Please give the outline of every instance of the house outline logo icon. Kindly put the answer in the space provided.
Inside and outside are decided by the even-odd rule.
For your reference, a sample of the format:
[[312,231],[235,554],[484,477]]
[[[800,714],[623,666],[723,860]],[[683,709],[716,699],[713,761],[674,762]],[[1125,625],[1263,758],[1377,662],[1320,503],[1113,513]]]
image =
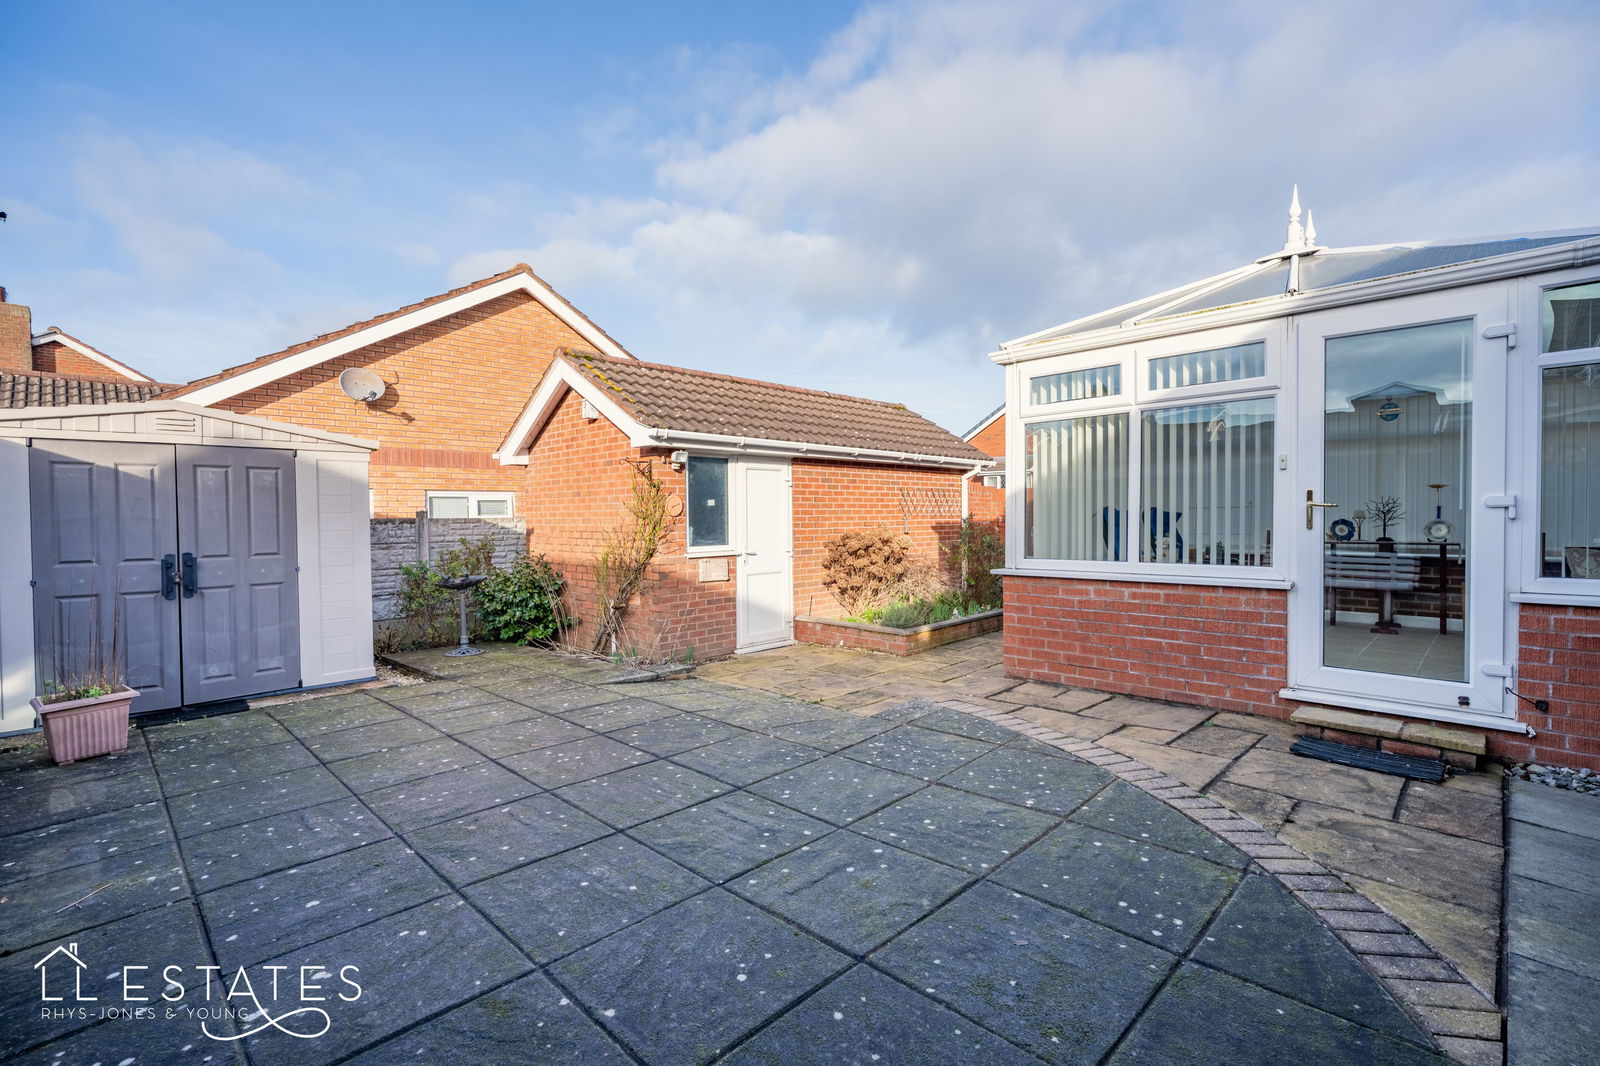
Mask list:
[[99,1000],[96,996],[83,997],[81,990],[81,976],[87,964],[78,956],[78,945],[75,941],[64,945],[58,945],[33,965],[39,972],[40,978],[41,1000],[48,1002],[64,1002],[65,996],[52,996],[48,994],[48,985],[49,963],[58,955],[65,955],[76,967],[73,972],[74,980],[74,998],[80,1002],[93,1002]]

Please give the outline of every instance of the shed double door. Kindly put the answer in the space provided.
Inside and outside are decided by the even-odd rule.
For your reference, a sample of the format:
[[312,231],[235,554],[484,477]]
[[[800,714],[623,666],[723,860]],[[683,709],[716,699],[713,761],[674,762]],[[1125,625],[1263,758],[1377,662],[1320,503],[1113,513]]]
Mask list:
[[99,658],[123,663],[129,685],[137,690],[136,713],[205,703],[296,687],[300,679],[293,453],[268,449],[36,440],[30,448],[30,466],[36,638],[41,679],[69,679]]

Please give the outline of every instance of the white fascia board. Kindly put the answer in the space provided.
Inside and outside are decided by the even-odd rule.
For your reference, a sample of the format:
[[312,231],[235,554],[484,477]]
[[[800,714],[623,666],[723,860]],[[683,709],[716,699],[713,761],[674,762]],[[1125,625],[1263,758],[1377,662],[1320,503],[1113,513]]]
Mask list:
[[1279,296],[1130,327],[1113,327],[1020,348],[1028,338],[1016,340],[989,355],[990,360],[1003,365],[1246,323],[1369,302],[1595,264],[1600,261],[1600,237],[1464,263],[1315,290],[1311,292]]
[[612,341],[564,300],[530,275],[519,274],[495,283],[419,309],[224,379],[185,395],[184,400],[204,406],[208,406],[375,343],[393,337],[516,291],[526,292],[604,354],[630,359],[635,358]]
[[965,435],[962,439],[969,443],[975,437],[984,431],[1005,415],[1005,407],[1003,404]]
[[[88,404],[15,408],[0,410],[0,436],[17,435],[7,423],[42,419],[63,420],[81,417],[95,417],[122,414],[151,414],[170,411],[278,432],[286,432],[329,443],[371,452],[380,449],[380,441],[345,435],[291,423],[260,418],[196,405],[186,399],[180,400],[157,400],[142,402],[110,404]],[[73,436],[72,428],[68,427],[59,433],[67,438]],[[39,431],[29,428],[24,431],[26,435],[36,435]],[[257,445],[255,441],[241,441],[245,445]],[[279,446],[294,448],[294,443]]]
[[832,459],[970,470],[986,470],[995,463],[994,459],[977,460],[877,449],[742,437],[726,435],[641,427],[642,432],[630,435],[630,443],[636,447],[674,448],[679,447],[730,454],[796,458]]
[[154,383],[153,380],[133,370],[129,367],[63,333],[48,332],[30,337],[32,346],[39,346],[49,343],[58,343],[134,381],[142,383]]
[[534,394],[493,456],[503,465],[527,465],[531,442],[554,412],[567,389],[575,392],[583,399],[593,403],[602,416],[633,439],[650,431],[629,415],[594,382],[564,359],[558,357],[547,370]]

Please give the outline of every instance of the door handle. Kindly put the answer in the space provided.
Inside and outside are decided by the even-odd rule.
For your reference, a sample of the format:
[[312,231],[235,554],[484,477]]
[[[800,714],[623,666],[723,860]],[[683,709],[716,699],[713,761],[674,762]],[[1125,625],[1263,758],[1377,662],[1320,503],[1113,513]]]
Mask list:
[[190,598],[194,596],[196,589],[196,558],[192,553],[186,552],[182,554],[182,585],[184,598]]
[[1309,488],[1306,492],[1306,530],[1312,530],[1316,528],[1314,519],[1315,513],[1313,508],[1326,508],[1339,507],[1337,503],[1314,501],[1314,491]]
[[177,577],[177,557],[172,554],[168,554],[163,557],[161,562],[162,572],[162,595],[165,600],[172,600],[176,598]]

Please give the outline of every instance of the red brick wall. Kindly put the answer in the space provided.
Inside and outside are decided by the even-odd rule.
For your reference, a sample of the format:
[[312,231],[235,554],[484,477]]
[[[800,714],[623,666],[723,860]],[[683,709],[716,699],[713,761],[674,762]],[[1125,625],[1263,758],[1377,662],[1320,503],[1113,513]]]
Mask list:
[[[1010,576],[1005,581],[1005,666],[1010,676],[1282,718],[1301,705],[1276,696],[1287,681],[1287,592],[1280,591],[1130,582],[1108,582]],[[1491,755],[1600,770],[1600,609],[1524,604],[1520,610],[1518,689],[1525,697],[1550,700],[1551,712],[1543,715],[1524,703],[1516,709],[1517,718],[1537,730],[1533,739],[1498,730],[1485,730]]]
[[[646,457],[630,446],[625,435],[605,419],[587,420],[581,416],[581,399],[570,391],[532,448],[523,493],[530,525],[530,550],[545,553],[568,580],[568,608],[581,621],[565,638],[569,644],[586,649],[593,644],[598,605],[593,566],[608,531],[619,528],[627,519],[623,506],[631,491],[633,472],[624,460]],[[654,565],[648,594],[629,611],[619,649],[653,658],[681,657],[690,646],[698,660],[729,654],[735,646],[735,559],[729,558],[727,581],[700,582],[700,560],[686,558],[684,521],[680,515]],[[685,475],[672,471],[659,452],[653,457],[655,474],[682,501]]]
[[[968,513],[981,520],[1003,522],[1005,515],[1005,490],[1001,488],[985,487],[980,474],[972,479],[968,499]],[[969,443],[989,456],[1004,459],[1006,453],[1006,417],[1002,414],[980,432],[969,439]]]
[[1003,413],[981,431],[967,441],[990,457],[1004,458],[1006,452],[1006,417]]
[[[372,458],[373,517],[407,517],[422,509],[426,490],[520,491],[524,473],[515,467],[500,467],[489,458],[521,411],[558,348],[588,348],[587,343],[527,293],[511,293],[216,404],[222,409],[378,440],[384,445]],[[338,373],[355,365],[372,370],[391,384],[383,398],[371,405],[352,401],[338,389]],[[534,523],[538,519],[519,498],[516,513]]]
[[75,377],[132,383],[132,379],[58,342],[49,342],[33,347],[33,369],[41,373],[68,375]]
[[0,371],[26,372],[34,368],[31,341],[31,310],[25,305],[7,303],[0,299]]
[[1084,581],[1008,576],[1005,580],[1005,666],[1011,676],[1283,718],[1294,708],[1275,694],[1286,684],[1287,592],[1278,590],[1239,589],[1135,582]]
[[1536,738],[1503,740],[1494,746],[1509,757],[1600,770],[1600,608],[1523,604],[1520,609],[1517,691],[1531,699],[1546,699],[1551,703],[1550,713],[1544,715],[1525,703],[1518,708],[1518,717],[1536,730]]
[[943,569],[947,564],[945,551],[959,533],[961,472],[835,461],[797,459],[793,461],[795,614],[842,618],[844,611],[822,584],[824,543],[841,533],[884,526],[910,534],[916,559]]

